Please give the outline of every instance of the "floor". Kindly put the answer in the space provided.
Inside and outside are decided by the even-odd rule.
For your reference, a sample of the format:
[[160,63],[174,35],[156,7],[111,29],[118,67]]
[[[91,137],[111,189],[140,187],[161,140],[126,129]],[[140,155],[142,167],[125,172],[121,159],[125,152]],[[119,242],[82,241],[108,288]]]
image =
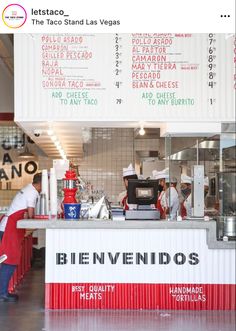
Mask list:
[[27,275],[23,283],[19,288],[20,301],[17,303],[0,303],[0,331],[99,331],[124,331],[128,330],[143,331],[165,330],[172,331],[235,331],[235,312],[225,311],[148,311],[94,311],[90,310],[76,311],[45,311],[43,308],[44,294],[43,281],[44,273],[43,269],[33,269]]

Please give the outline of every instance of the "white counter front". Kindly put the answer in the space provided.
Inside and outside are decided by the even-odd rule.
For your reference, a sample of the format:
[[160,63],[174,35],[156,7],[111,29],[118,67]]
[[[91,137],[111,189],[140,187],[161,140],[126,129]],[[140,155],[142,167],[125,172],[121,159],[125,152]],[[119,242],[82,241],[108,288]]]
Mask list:
[[18,222],[18,228],[46,228],[46,244],[45,307],[51,309],[204,309],[235,309],[235,243],[231,242],[222,243],[216,241],[216,227],[215,222],[194,221],[184,222],[148,221],[127,221],[123,222],[105,221],[49,221],[23,220]]

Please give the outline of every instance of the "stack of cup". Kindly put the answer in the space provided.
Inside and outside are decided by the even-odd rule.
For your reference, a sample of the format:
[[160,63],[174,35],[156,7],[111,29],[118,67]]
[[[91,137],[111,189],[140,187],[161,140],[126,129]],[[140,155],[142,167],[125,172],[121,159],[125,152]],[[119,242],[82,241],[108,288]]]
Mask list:
[[56,169],[52,168],[50,170],[50,212],[51,216],[56,216],[57,214],[57,181],[56,177],[55,170]]

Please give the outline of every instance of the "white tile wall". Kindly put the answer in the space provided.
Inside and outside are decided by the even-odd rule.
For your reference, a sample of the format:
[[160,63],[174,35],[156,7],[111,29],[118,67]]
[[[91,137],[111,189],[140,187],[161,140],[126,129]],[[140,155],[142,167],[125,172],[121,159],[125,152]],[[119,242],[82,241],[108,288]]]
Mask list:
[[120,192],[124,191],[122,176],[122,171],[123,167],[127,167],[130,163],[134,163],[134,134],[133,129],[96,128],[92,130],[92,142],[84,145],[84,156],[80,163],[79,170],[83,179],[91,183],[96,190],[104,190],[110,201],[115,202],[117,201],[117,197]]

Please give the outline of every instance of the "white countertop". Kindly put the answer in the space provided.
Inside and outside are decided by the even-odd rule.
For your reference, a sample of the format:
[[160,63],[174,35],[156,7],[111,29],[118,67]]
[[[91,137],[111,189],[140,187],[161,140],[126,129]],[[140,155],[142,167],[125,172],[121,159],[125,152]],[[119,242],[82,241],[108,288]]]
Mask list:
[[124,220],[119,221],[105,220],[96,219],[86,220],[79,220],[77,221],[71,220],[58,219],[50,220],[26,219],[18,221],[17,227],[19,228],[58,229],[85,229],[108,229],[106,228],[115,229],[133,229],[154,228],[161,229],[166,228],[177,229],[181,228],[188,229],[215,229],[216,225],[216,221],[203,221],[202,219],[198,219],[189,221],[181,221],[179,222],[175,221],[157,220],[153,221],[141,220],[124,221]]
[[70,221],[61,219],[47,220],[24,219],[17,222],[17,228],[36,229],[96,229],[100,230],[105,229],[188,229],[192,230],[201,229],[207,229],[207,243],[209,248],[216,249],[235,249],[236,245],[236,242],[231,241],[227,242],[219,241],[216,240],[216,221],[205,221],[200,219],[176,222],[178,221],[167,221],[163,220],[151,221],[122,221],[100,220],[96,219],[88,220]]

